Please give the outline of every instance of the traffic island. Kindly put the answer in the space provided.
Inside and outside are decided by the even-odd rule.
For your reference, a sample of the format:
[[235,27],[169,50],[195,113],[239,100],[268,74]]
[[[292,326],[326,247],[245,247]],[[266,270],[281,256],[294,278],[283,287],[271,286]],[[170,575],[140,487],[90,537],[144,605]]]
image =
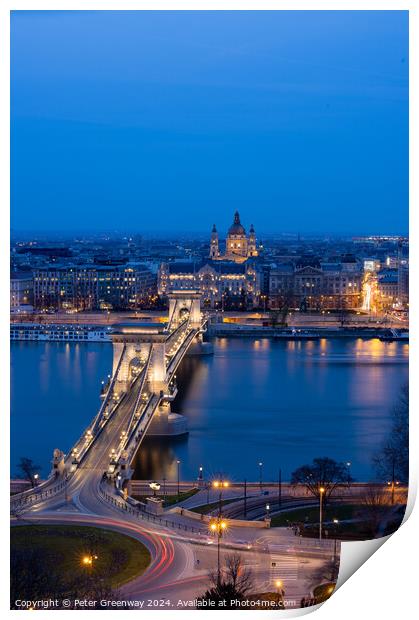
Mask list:
[[143,574],[151,562],[150,552],[142,543],[135,539],[117,532],[88,526],[62,525],[26,525],[11,527],[11,602],[22,598],[35,600],[52,596],[69,595],[75,591],[92,593],[101,590],[111,593],[117,588]]

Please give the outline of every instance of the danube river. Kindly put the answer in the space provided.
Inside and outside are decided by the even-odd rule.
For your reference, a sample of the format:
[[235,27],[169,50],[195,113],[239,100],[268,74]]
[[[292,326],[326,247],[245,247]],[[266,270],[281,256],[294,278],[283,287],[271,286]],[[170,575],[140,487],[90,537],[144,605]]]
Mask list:
[[[350,340],[334,339],[306,342],[216,338],[214,342],[214,356],[185,358],[178,373],[179,394],[171,410],[187,415],[189,434],[182,438],[167,440],[146,438],[136,460],[136,478],[176,478],[176,460],[180,460],[181,478],[190,480],[196,478],[199,466],[203,466],[207,477],[222,473],[230,479],[259,480],[259,462],[263,462],[264,480],[275,480],[280,466],[286,481],[294,469],[318,456],[325,456],[351,463],[351,472],[358,481],[372,479],[371,457],[389,430],[391,409],[397,398],[400,388],[408,379],[408,344],[357,339]],[[98,410],[101,382],[111,370],[112,348],[110,344],[92,343],[14,342],[11,346],[12,374],[11,458],[12,473],[16,473],[16,464],[21,456],[29,457],[42,467],[42,474],[47,475],[54,447],[67,451]]]

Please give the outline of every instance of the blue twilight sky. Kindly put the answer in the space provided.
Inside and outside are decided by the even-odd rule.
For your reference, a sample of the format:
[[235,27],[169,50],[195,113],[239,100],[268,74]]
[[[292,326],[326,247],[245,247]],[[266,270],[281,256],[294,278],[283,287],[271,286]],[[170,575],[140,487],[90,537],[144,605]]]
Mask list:
[[12,226],[13,230],[128,230],[132,232],[207,231],[215,221],[222,232],[230,224],[234,210],[239,209],[245,226],[253,222],[257,232],[406,233],[408,226],[408,13],[400,11],[156,12],[16,11],[11,17],[12,159]]

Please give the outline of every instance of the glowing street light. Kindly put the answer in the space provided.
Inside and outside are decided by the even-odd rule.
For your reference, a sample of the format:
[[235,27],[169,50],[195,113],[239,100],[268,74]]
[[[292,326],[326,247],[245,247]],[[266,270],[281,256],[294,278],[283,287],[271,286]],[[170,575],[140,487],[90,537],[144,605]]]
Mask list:
[[263,478],[263,462],[260,462],[258,463],[259,467],[259,477],[260,489],[262,492]]
[[278,579],[275,581],[275,585],[277,589],[278,593],[278,598],[277,603],[278,607],[283,608],[284,608],[284,600],[285,592],[283,588],[283,584],[282,580]]
[[350,471],[350,470],[352,463],[349,461],[346,462],[347,472],[347,479],[348,489],[350,486],[351,478]]
[[220,584],[221,573],[220,562],[220,541],[223,534],[227,529],[227,521],[220,516],[216,518],[211,519],[209,526],[210,531],[217,536],[217,580]]
[[98,559],[98,556],[95,554],[88,554],[84,556],[83,555],[82,562],[81,560],[83,566],[85,566],[87,568],[92,568],[94,563],[94,561]]
[[337,552],[337,527],[340,521],[336,518],[333,519],[334,529],[334,546],[333,567],[333,577],[335,577],[336,564]]
[[391,487],[391,504],[394,505],[395,497],[395,492],[396,486],[398,486],[400,485],[400,481],[396,481],[393,477],[392,481],[388,481],[387,484],[387,485]]
[[176,461],[177,465],[177,493],[179,499],[180,491],[180,460],[178,460]]
[[228,488],[231,484],[226,480],[221,479],[223,480],[214,480],[211,485],[215,488],[219,489],[219,517],[221,516],[222,506],[222,492],[224,488]]
[[319,491],[319,540],[322,540],[322,531],[323,511],[323,496],[325,492],[325,488],[320,486]]

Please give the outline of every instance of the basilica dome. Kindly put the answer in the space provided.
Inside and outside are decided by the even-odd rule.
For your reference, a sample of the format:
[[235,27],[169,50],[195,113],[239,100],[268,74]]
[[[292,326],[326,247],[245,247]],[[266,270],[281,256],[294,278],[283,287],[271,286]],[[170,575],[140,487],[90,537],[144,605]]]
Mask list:
[[236,211],[234,217],[234,221],[232,225],[229,229],[228,231],[228,235],[246,235],[245,230],[243,226],[241,225],[240,221],[240,217],[238,211]]

